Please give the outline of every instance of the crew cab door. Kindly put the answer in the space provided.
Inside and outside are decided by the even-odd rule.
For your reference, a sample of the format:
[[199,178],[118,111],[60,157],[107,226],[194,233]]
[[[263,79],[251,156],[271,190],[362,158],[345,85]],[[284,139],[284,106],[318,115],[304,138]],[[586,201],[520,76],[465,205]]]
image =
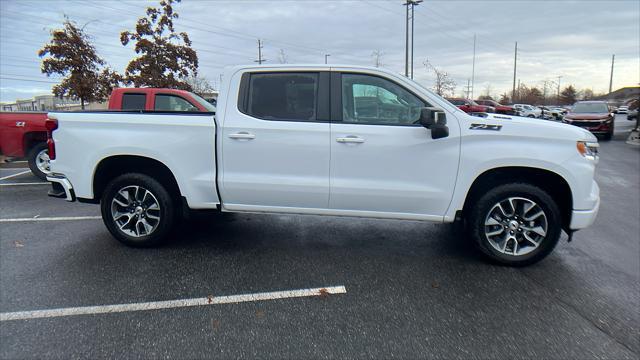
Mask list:
[[398,83],[385,78],[368,74],[348,73],[333,73],[331,81],[332,97],[331,153],[331,178],[330,207],[348,214],[413,219],[441,220],[447,209],[452,196],[457,173],[460,143],[460,130],[456,119],[451,118],[449,124],[449,137],[432,140],[429,130],[418,124],[421,108],[431,105]]
[[330,134],[329,113],[329,73],[316,71],[302,72],[261,72],[243,73],[240,81],[237,105],[230,100],[226,104],[221,136],[222,145],[221,164],[221,192],[224,208],[228,210],[304,212],[304,208],[327,208],[329,193],[329,138]]

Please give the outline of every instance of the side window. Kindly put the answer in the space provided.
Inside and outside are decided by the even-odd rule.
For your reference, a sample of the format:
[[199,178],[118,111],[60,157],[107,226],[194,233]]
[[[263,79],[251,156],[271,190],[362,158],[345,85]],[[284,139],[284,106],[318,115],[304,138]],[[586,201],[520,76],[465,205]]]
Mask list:
[[255,73],[250,75],[248,98],[246,113],[254,117],[267,120],[282,120],[315,121],[317,112],[318,86],[318,73]]
[[165,94],[156,94],[155,99],[154,110],[159,111],[199,111],[197,107],[181,97],[173,95]]
[[145,110],[146,98],[146,94],[124,93],[122,96],[122,110]]
[[427,105],[420,99],[402,87],[388,80],[375,76],[356,74],[342,74],[343,123],[358,123],[388,125],[408,125],[417,123],[420,117],[421,109]]

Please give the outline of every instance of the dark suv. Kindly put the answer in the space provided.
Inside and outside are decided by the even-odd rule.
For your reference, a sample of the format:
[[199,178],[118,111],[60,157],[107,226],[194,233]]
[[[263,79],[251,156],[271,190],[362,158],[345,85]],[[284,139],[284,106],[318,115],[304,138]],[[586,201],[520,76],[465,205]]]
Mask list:
[[604,140],[610,140],[614,133],[614,114],[609,109],[607,102],[603,101],[581,101],[576,103],[575,103],[570,112],[565,115],[563,119],[564,123],[570,124],[584,128],[598,135],[604,135]]

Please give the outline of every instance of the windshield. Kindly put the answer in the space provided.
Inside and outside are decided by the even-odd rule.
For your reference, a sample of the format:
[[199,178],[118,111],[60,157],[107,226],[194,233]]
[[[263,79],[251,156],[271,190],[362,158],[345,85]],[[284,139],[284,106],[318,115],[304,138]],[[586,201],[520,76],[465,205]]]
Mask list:
[[575,113],[608,113],[608,106],[604,103],[578,103],[574,105],[572,112]]
[[191,92],[191,96],[201,105],[207,109],[207,111],[214,112],[216,112],[216,107],[203,98],[196,94],[192,93]]

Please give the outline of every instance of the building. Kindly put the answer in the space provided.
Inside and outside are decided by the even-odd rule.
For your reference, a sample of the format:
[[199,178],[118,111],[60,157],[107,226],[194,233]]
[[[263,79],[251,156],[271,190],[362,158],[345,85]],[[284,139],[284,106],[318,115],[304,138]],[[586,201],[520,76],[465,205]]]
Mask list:
[[[68,98],[60,98],[53,95],[40,95],[30,99],[25,99],[17,100],[13,103],[0,103],[0,111],[76,111],[81,110],[81,105],[79,101]],[[91,103],[85,104],[85,110],[99,110],[107,108],[107,102],[103,103]]]

